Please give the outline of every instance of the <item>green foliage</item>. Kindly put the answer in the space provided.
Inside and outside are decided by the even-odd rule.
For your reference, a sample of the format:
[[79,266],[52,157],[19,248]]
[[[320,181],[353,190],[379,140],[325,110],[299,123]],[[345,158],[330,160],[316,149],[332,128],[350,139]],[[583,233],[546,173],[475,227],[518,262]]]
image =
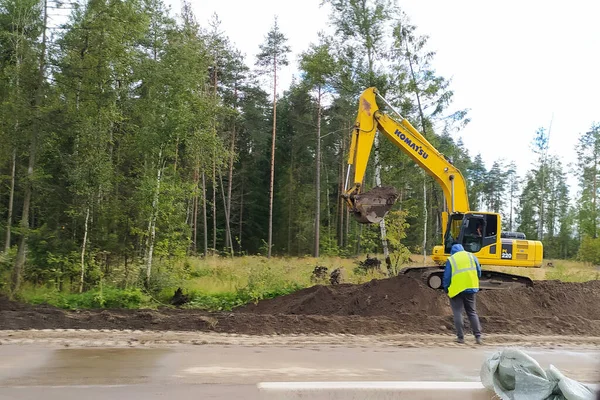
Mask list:
[[578,254],[578,258],[583,261],[591,263],[596,266],[600,266],[600,238],[585,237],[582,241],[579,250]]
[[577,148],[578,158],[577,168],[580,192],[578,204],[578,219],[581,233],[590,237],[594,238],[598,237],[598,219],[600,215],[600,203],[598,200],[599,188],[597,182],[600,165],[600,124],[593,124],[589,130],[580,136]]
[[592,280],[600,280],[600,271],[596,270],[583,270],[570,268],[566,265],[559,261],[552,269],[552,270],[547,272],[545,278],[547,280],[558,280],[564,282],[584,282]]
[[390,256],[392,260],[392,265],[393,271],[391,271],[394,275],[399,270],[399,266],[402,265],[408,261],[411,253],[407,246],[406,246],[401,242],[407,237],[406,232],[410,226],[406,221],[407,215],[408,215],[406,211],[399,210],[397,211],[391,211],[386,218],[387,230],[388,234],[387,237],[390,248]]
[[316,86],[320,90],[323,86],[327,85],[338,69],[337,61],[332,53],[332,43],[328,38],[321,36],[319,45],[311,44],[309,50],[301,54],[300,58],[299,67],[305,74],[306,81],[312,86]]
[[109,287],[93,290],[83,293],[72,294],[60,292],[53,288],[49,289],[37,288],[24,288],[19,295],[20,300],[33,304],[46,304],[61,308],[74,310],[78,309],[97,308],[127,308],[131,309],[144,308],[153,306],[151,299],[139,289],[120,289]]
[[274,19],[273,25],[267,34],[264,43],[259,46],[260,52],[257,56],[256,65],[261,68],[267,73],[272,74],[274,69],[278,69],[282,66],[288,65],[287,54],[292,50],[287,44],[287,38],[280,30],[277,18],[276,16]]
[[250,303],[255,303],[261,300],[289,294],[304,288],[304,286],[295,283],[291,283],[282,287],[278,287],[269,289],[256,287],[241,289],[235,292],[218,293],[209,295],[193,291],[189,292],[190,301],[186,307],[201,309],[211,311],[230,311],[234,308]]
[[16,256],[16,247],[11,247],[8,252],[0,252],[0,293],[4,293],[8,292],[9,288],[10,276],[10,272],[14,263]]

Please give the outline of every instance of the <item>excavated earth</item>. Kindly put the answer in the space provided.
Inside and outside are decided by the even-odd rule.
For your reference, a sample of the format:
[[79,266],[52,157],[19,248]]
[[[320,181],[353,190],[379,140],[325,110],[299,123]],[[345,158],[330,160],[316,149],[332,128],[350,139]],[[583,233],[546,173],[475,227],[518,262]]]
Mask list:
[[[138,310],[114,309],[68,311],[48,306],[35,306],[12,302],[5,298],[0,298],[0,329],[10,330],[29,329],[121,329],[185,331],[205,331],[256,335],[334,333],[365,335],[407,333],[451,333],[453,328],[451,313],[447,297],[443,292],[434,290],[407,276],[400,276],[387,279],[371,281],[361,285],[344,284],[335,286],[316,286],[288,295],[241,307],[231,312],[210,312],[181,308],[164,308],[156,310]],[[600,280],[581,283],[567,283],[555,281],[535,282],[534,288],[487,291],[480,292],[477,297],[477,305],[484,332],[503,334],[596,336],[600,330]]]

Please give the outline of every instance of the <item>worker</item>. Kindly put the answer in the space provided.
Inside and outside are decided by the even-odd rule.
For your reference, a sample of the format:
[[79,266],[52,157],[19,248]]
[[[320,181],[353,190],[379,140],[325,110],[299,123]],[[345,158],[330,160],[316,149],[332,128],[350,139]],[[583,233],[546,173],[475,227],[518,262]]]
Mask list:
[[479,279],[481,276],[481,267],[479,262],[475,255],[469,252],[465,251],[461,244],[454,244],[451,249],[451,255],[446,262],[443,280],[443,287],[450,299],[450,303],[453,314],[457,338],[456,343],[464,343],[463,310],[465,310],[469,319],[471,328],[477,344],[482,344],[481,333],[481,326],[476,310],[476,294],[479,290]]
[[483,226],[482,222],[478,222],[477,225],[476,232],[476,236],[478,237],[482,237],[483,235]]

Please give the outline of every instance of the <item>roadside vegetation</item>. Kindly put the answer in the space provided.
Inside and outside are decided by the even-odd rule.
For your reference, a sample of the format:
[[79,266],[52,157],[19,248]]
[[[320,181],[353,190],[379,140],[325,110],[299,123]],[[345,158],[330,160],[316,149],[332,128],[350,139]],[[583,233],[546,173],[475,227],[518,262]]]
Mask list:
[[[162,274],[159,268],[151,290],[140,288],[133,279],[129,282],[120,280],[126,275],[123,270],[117,268],[112,276],[102,278],[96,288],[82,293],[73,293],[66,287],[62,291],[54,284],[36,285],[28,282],[21,290],[18,299],[29,304],[46,304],[67,309],[106,308],[152,308],[172,306],[171,301],[176,290],[180,287],[188,300],[183,307],[215,311],[227,311],[245,304],[290,293],[317,284],[329,285],[329,274],[338,267],[342,270],[341,282],[359,284],[374,279],[386,278],[385,267],[368,269],[361,268],[359,264],[366,257],[354,258],[330,257],[312,258],[286,257],[269,259],[258,256],[232,257],[189,258],[175,263],[169,270],[175,273]],[[545,260],[543,268],[485,267],[490,269],[527,276],[535,280],[558,280],[566,282],[581,282],[600,278],[600,270],[589,263],[567,260]],[[316,280],[312,274],[316,266],[328,267],[326,276]],[[423,264],[422,256],[412,255],[407,265],[419,266]],[[426,258],[427,265],[431,265],[431,260]],[[162,270],[168,268],[164,264]]]
[[[169,306],[176,290],[181,287],[188,301],[185,306],[215,311],[226,310],[245,304],[290,293],[315,284],[327,284],[331,272],[337,268],[342,269],[342,283],[362,283],[372,279],[384,278],[387,274],[377,269],[364,270],[359,267],[358,259],[335,257],[323,257],[318,259],[310,257],[301,258],[297,257],[268,258],[259,256],[248,256],[232,258],[215,256],[204,259],[192,257],[170,264],[158,262],[155,276],[148,290],[138,283],[139,279],[128,278],[124,267],[114,269],[110,276],[102,276],[95,289],[80,293],[72,293],[69,287],[65,286],[61,290],[56,283],[46,284],[34,284],[29,282],[24,285],[16,299],[33,304],[46,304],[69,309],[92,308],[131,308]],[[324,266],[328,268],[327,275],[319,279],[315,279],[312,273],[316,266]]]

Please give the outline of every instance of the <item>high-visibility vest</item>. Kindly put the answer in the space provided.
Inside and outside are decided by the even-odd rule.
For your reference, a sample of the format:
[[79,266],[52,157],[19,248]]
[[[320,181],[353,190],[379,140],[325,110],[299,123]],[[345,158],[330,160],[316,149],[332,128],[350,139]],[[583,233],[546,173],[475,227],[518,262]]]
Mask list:
[[477,270],[477,264],[474,255],[466,251],[460,251],[447,258],[450,262],[452,270],[451,281],[448,291],[448,296],[452,298],[467,289],[479,289],[479,280]]

